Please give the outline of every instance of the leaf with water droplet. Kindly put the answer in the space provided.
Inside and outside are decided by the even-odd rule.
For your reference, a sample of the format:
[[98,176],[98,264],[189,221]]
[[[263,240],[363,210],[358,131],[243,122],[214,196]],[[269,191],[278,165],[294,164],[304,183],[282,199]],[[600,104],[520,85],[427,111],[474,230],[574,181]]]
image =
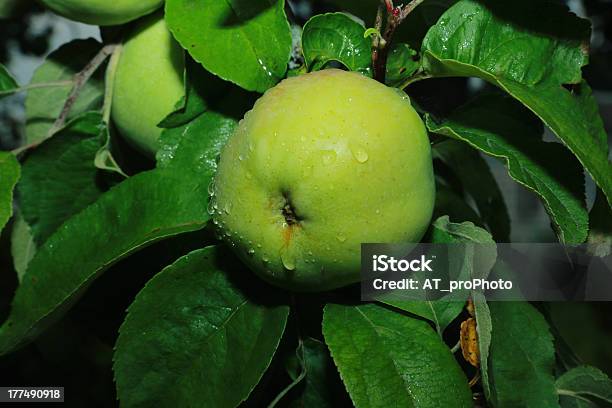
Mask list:
[[344,13],[329,13],[321,15],[317,15],[313,17],[305,24],[302,36],[302,45],[306,64],[311,72],[322,69],[331,61],[340,62],[352,71],[357,71],[368,76],[372,76],[371,63],[371,43],[369,39],[364,37],[365,27]]
[[285,1],[254,0],[242,1],[238,5],[227,1],[207,0],[199,0],[196,8],[193,0],[166,0],[165,17],[170,30],[174,36],[196,61],[200,62],[207,70],[248,90],[262,92],[273,86],[285,76],[292,48],[291,30],[284,11]]

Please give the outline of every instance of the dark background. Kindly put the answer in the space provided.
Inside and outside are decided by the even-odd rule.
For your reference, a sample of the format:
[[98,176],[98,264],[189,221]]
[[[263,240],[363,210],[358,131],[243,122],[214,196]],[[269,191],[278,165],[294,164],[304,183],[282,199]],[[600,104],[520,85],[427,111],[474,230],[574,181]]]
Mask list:
[[[0,386],[66,386],[68,406],[104,407],[116,405],[112,371],[112,348],[126,309],[138,291],[151,276],[176,258],[176,254],[191,249],[194,241],[184,238],[158,244],[135,255],[115,266],[94,284],[87,293],[59,324],[55,325],[36,341],[18,352],[0,359]],[[100,37],[98,28],[69,21],[49,12],[30,0],[0,0],[0,10],[11,2],[17,5],[11,18],[0,19],[0,60],[16,77],[20,84],[27,84],[34,70],[48,53],[63,43],[75,38]],[[612,303],[555,303],[541,306],[560,333],[581,360],[612,374]],[[591,63],[583,72],[593,89],[609,136],[612,130],[612,0],[572,0],[567,3],[578,15],[590,18],[593,24]],[[512,240],[516,242],[541,242],[556,241],[548,218],[537,198],[509,179],[502,163],[488,159],[505,197],[512,221]],[[428,80],[414,85],[408,90],[412,98],[422,104],[437,104],[436,109],[445,110],[465,102],[472,94],[486,85],[474,79]],[[0,100],[0,150],[9,150],[18,146],[23,138],[24,120],[24,93]],[[7,314],[17,281],[10,254],[10,224],[0,239],[0,322]],[[266,376],[266,388],[258,387],[249,406],[266,406],[287,381],[281,361],[275,361],[273,373]],[[290,4],[296,21],[304,20],[310,14],[334,10],[333,4],[322,1],[295,0]],[[312,320],[317,321],[316,304],[322,300],[306,298],[303,310],[314,309]],[[587,203],[592,204],[594,192],[593,182],[587,182]],[[288,339],[281,346],[281,357],[293,352]],[[347,402],[340,392],[338,407]]]

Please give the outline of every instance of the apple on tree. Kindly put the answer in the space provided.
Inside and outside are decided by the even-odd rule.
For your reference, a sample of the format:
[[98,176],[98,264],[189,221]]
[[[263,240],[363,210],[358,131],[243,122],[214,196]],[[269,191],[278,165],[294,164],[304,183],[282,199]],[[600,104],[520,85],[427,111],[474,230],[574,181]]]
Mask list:
[[40,0],[49,8],[59,14],[69,19],[89,24],[105,26],[122,24],[136,19],[154,11],[162,6],[164,0]]
[[173,38],[167,27],[162,14],[158,13],[146,17],[138,22],[124,44],[119,60],[115,76],[112,105],[112,118],[120,133],[135,147],[150,157],[154,157],[159,145],[159,139],[162,129],[157,126],[174,108],[179,99],[185,95],[183,74],[185,65],[183,50]]
[[411,105],[406,95],[360,74],[336,69],[328,69],[284,80],[265,94],[246,115],[222,151],[211,191],[210,211],[219,230],[241,259],[263,279],[285,288],[302,291],[327,290],[358,281],[360,273],[360,244],[370,242],[418,242],[426,231],[433,211],[435,189],[430,146],[423,122]]

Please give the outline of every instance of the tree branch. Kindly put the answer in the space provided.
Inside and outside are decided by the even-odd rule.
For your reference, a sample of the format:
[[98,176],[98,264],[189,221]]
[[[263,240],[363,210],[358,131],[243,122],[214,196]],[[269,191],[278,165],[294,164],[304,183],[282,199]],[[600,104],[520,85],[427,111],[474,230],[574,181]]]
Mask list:
[[[387,19],[384,33],[379,41],[374,44],[376,49],[373,52],[374,79],[385,84],[386,68],[389,48],[395,32],[397,28],[415,8],[426,0],[413,0],[403,6],[399,6],[395,7],[392,0],[381,0],[387,11]],[[378,14],[377,16],[377,25],[378,23]],[[382,20],[380,24],[382,27]]]
[[47,133],[47,138],[51,136],[65,125],[66,120],[73,106],[80,94],[83,88],[87,82],[95,72],[113,52],[117,45],[113,44],[110,44],[103,47],[83,69],[74,76],[73,80],[74,84],[57,119]]

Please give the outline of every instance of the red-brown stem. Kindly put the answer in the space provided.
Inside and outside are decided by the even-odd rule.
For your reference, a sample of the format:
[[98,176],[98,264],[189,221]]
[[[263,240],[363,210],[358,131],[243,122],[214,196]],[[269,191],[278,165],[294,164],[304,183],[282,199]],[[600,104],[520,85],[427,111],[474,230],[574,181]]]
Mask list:
[[374,71],[374,79],[385,84],[387,59],[389,50],[393,36],[397,28],[416,7],[421,4],[424,0],[413,0],[403,6],[394,7],[392,0],[381,0],[386,8],[387,12],[387,19],[384,34],[382,32],[383,8],[379,6],[379,11],[377,15],[375,27],[383,38],[375,38],[373,41],[373,51],[372,56]]

